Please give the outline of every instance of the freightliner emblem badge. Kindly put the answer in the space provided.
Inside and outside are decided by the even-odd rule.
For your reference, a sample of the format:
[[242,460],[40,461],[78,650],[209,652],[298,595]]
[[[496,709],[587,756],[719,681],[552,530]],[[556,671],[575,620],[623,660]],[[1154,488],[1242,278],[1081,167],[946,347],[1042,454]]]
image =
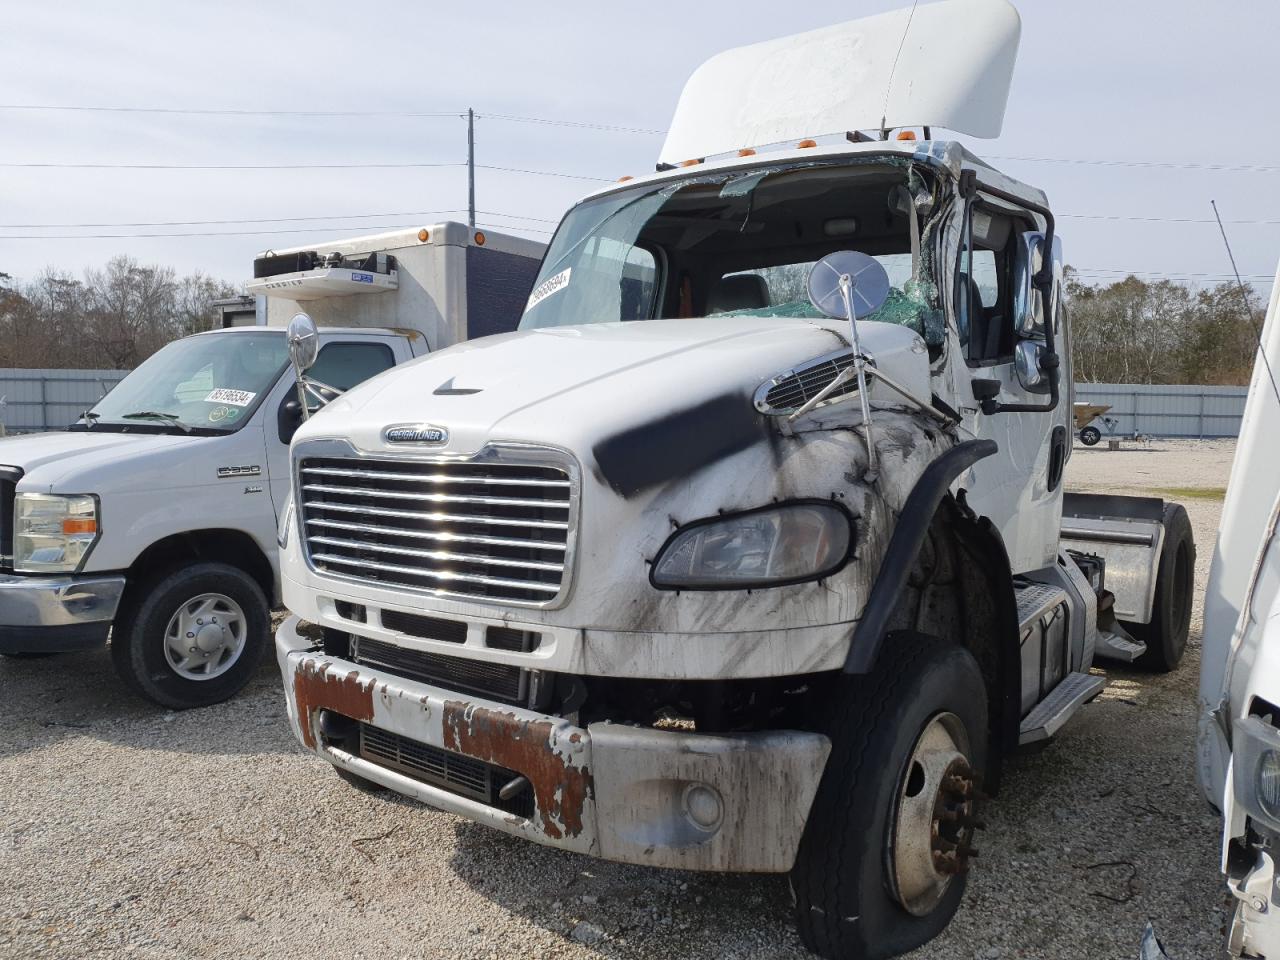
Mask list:
[[447,444],[449,436],[448,432],[444,427],[425,423],[416,424],[399,424],[386,427],[383,431],[383,439],[389,443],[407,443],[438,446]]

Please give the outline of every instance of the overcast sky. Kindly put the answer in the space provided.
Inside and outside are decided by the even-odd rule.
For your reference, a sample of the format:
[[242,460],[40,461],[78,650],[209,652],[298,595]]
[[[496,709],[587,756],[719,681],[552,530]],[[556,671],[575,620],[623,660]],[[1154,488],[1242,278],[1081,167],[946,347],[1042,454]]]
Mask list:
[[[221,110],[352,111],[345,117],[0,110],[0,164],[455,164],[465,160],[465,123],[453,117],[392,118],[369,115],[381,111],[505,115],[664,130],[686,77],[702,60],[726,48],[902,6],[904,0],[656,2],[607,10],[599,3],[220,2],[30,3],[0,0],[0,103]],[[1201,0],[1021,0],[1022,42],[1003,137],[970,147],[992,159],[996,166],[1049,192],[1070,263],[1085,270],[1221,277],[1230,269],[1216,226],[1207,220],[1215,198],[1226,220],[1271,221],[1227,225],[1242,273],[1270,279],[1280,253],[1280,153],[1274,60],[1280,5],[1272,0],[1206,3]],[[119,253],[240,283],[260,250],[464,216],[466,184],[464,167],[222,170],[67,169],[1,166],[0,171],[0,270],[27,279],[49,266],[78,273]],[[606,179],[652,170],[662,135],[483,118],[476,122],[478,163]],[[476,190],[481,222],[548,231],[570,203],[596,185],[590,180],[481,169]],[[1128,161],[1178,165],[1172,168],[1060,161]],[[242,221],[168,226],[117,226],[178,221]],[[139,237],[139,233],[215,233],[219,236]],[[323,217],[335,219],[258,223],[244,221]]]

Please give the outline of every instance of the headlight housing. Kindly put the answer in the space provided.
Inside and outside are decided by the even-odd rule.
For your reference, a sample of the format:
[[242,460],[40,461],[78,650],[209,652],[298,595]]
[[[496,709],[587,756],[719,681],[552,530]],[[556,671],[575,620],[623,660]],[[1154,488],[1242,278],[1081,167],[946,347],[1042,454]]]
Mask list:
[[94,495],[65,495],[17,493],[14,506],[14,570],[21,573],[71,573],[80,569],[100,534],[98,502]]
[[844,508],[826,500],[804,500],[696,521],[677,530],[664,545],[650,568],[650,583],[659,589],[728,590],[782,585],[819,579],[833,574],[847,563],[853,544],[853,520]]
[[1232,734],[1234,793],[1237,802],[1254,818],[1259,820],[1274,831],[1280,831],[1280,730],[1257,715],[1234,720]]

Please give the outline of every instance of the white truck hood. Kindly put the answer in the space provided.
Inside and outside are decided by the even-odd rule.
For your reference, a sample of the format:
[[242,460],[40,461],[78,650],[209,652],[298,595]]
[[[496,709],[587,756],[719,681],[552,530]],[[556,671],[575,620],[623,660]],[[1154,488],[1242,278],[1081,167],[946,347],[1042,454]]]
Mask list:
[[[548,328],[473,341],[417,360],[329,405],[298,432],[297,440],[341,436],[365,451],[396,449],[383,440],[383,429],[398,424],[429,423],[449,431],[441,452],[472,455],[492,439],[559,445],[580,452],[621,429],[660,418],[705,399],[734,394],[749,406],[756,386],[803,361],[848,346],[844,323],[726,316]],[[864,348],[882,364],[910,354],[917,365],[925,361],[911,349],[920,339],[906,327],[867,322],[860,328]]]
[[[77,493],[101,492],[101,482],[109,475],[122,474],[121,462],[142,455],[151,455],[174,447],[196,443],[215,438],[87,430],[83,431],[60,431],[0,438],[0,465],[20,467],[25,473],[18,489],[30,491]],[[93,485],[84,489],[63,489],[64,482],[75,483],[82,476]]]

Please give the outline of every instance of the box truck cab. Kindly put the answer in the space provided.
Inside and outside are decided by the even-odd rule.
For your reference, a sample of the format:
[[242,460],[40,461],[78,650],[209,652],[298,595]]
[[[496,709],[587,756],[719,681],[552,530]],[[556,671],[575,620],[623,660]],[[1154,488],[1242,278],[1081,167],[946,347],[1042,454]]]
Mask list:
[[[311,378],[342,392],[412,359],[472,334],[514,328],[542,248],[538,243],[492,233],[478,236],[461,224],[437,224],[418,229],[265,254],[257,259],[250,290],[265,297],[262,311],[271,324],[210,331],[172,342],[150,357],[66,430],[0,439],[0,654],[29,656],[83,649],[108,642],[119,674],[137,692],[172,709],[207,704],[230,697],[246,683],[269,645],[269,611],[279,598],[276,531],[289,486],[289,442],[305,416],[289,362],[284,323],[303,306],[324,320]],[[318,410],[320,401],[310,394],[307,407]],[[488,244],[480,260],[469,251]]]

